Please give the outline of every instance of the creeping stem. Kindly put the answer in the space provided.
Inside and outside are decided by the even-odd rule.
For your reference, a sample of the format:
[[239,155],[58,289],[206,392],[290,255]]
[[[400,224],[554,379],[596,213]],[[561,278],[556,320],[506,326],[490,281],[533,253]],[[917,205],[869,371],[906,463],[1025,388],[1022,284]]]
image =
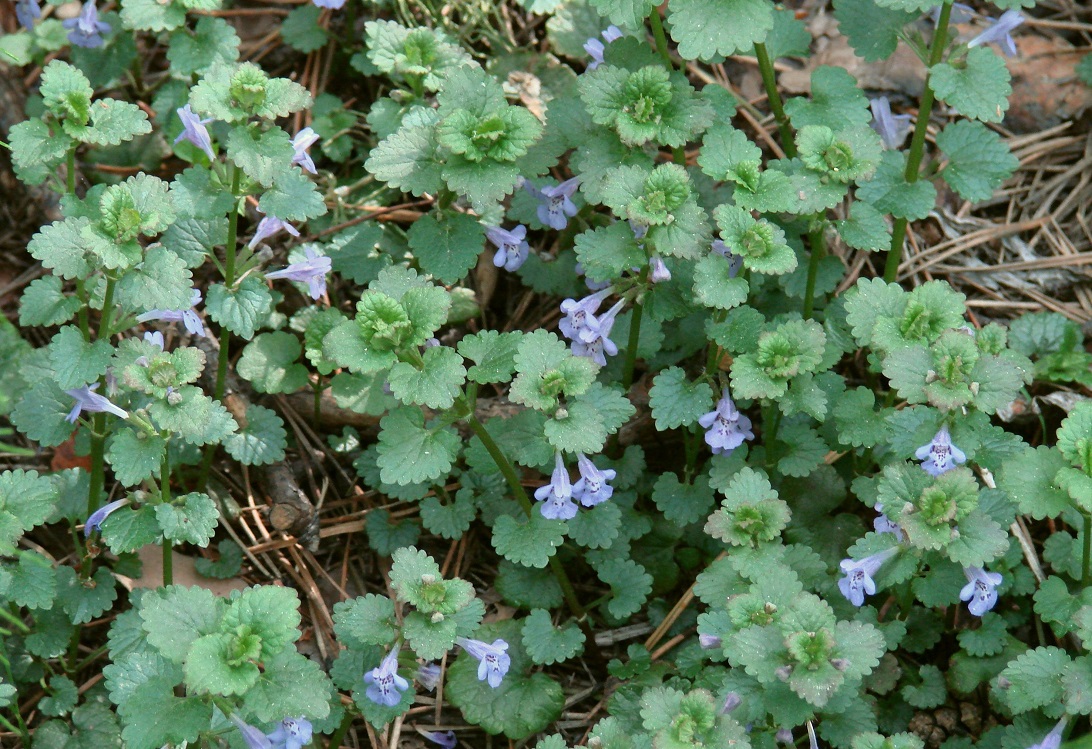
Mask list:
[[825,221],[817,216],[812,223],[812,227],[809,233],[809,242],[811,251],[806,282],[803,310],[803,316],[807,319],[813,318],[815,287],[819,265],[825,253],[824,236]]
[[764,43],[755,43],[756,55],[765,91],[781,135],[782,147],[786,155],[790,158],[796,157],[796,150],[792,130],[787,116],[784,110],[781,98],[777,88],[776,76],[772,60]]
[[[931,72],[926,73],[924,91],[920,104],[908,156],[904,177],[908,183],[915,183],[919,178],[920,167],[923,159],[925,142],[931,111],[935,98],[930,82]],[[885,263],[884,280],[889,283],[894,283],[897,277],[908,221],[904,217],[896,219],[893,226],[892,241]],[[929,71],[940,62],[947,42],[947,33],[952,6],[952,2],[943,2],[931,45],[928,65]]]

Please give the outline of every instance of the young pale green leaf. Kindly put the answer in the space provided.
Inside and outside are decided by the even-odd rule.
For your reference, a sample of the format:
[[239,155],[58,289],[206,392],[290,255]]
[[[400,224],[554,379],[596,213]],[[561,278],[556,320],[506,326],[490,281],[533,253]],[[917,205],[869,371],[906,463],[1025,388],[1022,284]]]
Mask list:
[[229,289],[222,284],[214,284],[209,287],[206,308],[211,319],[246,340],[253,338],[256,331],[272,309],[272,297],[267,286],[257,276],[248,276],[234,289]]
[[74,326],[66,326],[53,336],[49,345],[49,358],[57,385],[63,389],[74,389],[96,381],[105,373],[113,353],[112,347],[107,340],[98,340],[93,343],[86,341],[78,328]]
[[392,411],[380,421],[381,431],[379,437],[379,464],[382,480],[387,484],[404,485],[439,479],[448,473],[458,456],[460,441],[458,435],[448,427],[426,428],[421,410],[411,407],[403,407]]
[[296,336],[284,331],[276,331],[258,335],[244,348],[241,356],[236,365],[239,376],[251,382],[257,392],[264,393],[291,393],[306,387],[308,383],[306,368],[298,362],[302,348]]
[[221,403],[211,399],[195,386],[184,386],[175,390],[179,397],[175,403],[164,400],[154,402],[147,408],[157,426],[172,432],[190,444],[198,446],[220,441],[225,437],[237,430],[238,425]]
[[173,541],[193,543],[202,547],[206,546],[214,534],[219,520],[219,513],[214,501],[207,494],[191,493],[178,497],[174,497],[170,503],[155,505],[156,516],[165,537]]

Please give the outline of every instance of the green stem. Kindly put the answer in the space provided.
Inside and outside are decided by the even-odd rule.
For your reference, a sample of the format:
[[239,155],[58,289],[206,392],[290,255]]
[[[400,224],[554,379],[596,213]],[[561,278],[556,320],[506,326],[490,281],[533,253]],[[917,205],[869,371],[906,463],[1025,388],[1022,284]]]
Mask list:
[[99,502],[104,486],[104,460],[105,434],[105,413],[96,413],[92,418],[92,428],[90,448],[90,461],[91,465],[88,494],[87,509],[87,518],[99,507]]
[[767,469],[772,472],[776,464],[776,455],[775,446],[781,415],[780,408],[776,402],[771,401],[768,405],[763,407],[763,443],[765,447],[765,457]]
[[652,11],[649,15],[649,19],[653,34],[656,49],[659,54],[666,69],[670,72],[674,72],[674,66],[670,54],[665,33],[659,11],[658,7],[653,7]]
[[74,195],[75,191],[75,152],[76,148],[74,144],[69,150],[67,154],[66,165],[66,192],[70,195]]
[[[171,500],[170,483],[170,468],[169,451],[165,449],[161,466],[161,493],[160,502],[167,505]],[[163,586],[171,585],[173,581],[173,565],[172,542],[168,539],[164,539],[162,547],[163,561]]]
[[6,606],[0,605],[0,617],[6,620],[17,629],[24,634],[28,634],[31,630],[21,619],[9,611]]
[[1090,572],[1092,572],[1092,514],[1083,514],[1083,544],[1082,567],[1082,585],[1087,588],[1092,582],[1090,578]]
[[115,280],[107,276],[102,312],[96,338],[100,340],[108,339],[112,334],[113,313],[115,288]]
[[[513,494],[528,518],[532,517],[533,506],[514,468],[503,452],[479,420],[474,415],[467,416],[467,422],[473,432],[481,441],[506,480]],[[586,613],[576,596],[573,586],[556,555],[550,557],[550,566],[561,587],[570,610],[582,627],[587,626]],[[590,641],[594,646],[594,638]]]
[[815,287],[819,265],[825,254],[824,235],[825,222],[816,216],[815,222],[816,226],[809,233],[809,242],[811,251],[806,282],[803,310],[803,316],[807,319],[813,318]]
[[342,722],[331,736],[327,745],[327,749],[340,749],[341,744],[351,725],[355,716],[353,712],[346,710]]
[[[924,148],[931,112],[935,99],[934,93],[931,87],[931,74],[927,72],[921,101],[908,155],[904,177],[907,182],[912,184],[919,180],[921,163],[924,157]],[[892,241],[885,263],[884,280],[890,284],[896,281],[908,224],[907,218],[898,218],[894,223],[892,234]],[[928,65],[929,71],[940,62],[947,43],[947,32],[952,6],[952,2],[943,2],[931,44]]]
[[782,147],[786,155],[790,158],[795,157],[797,152],[791,127],[783,106],[777,86],[776,75],[772,60],[764,43],[755,43],[755,50],[761,76],[770,106],[778,126],[782,141]]
[[[640,331],[643,315],[643,304],[638,301],[634,305],[629,331],[622,383],[623,391],[628,392],[633,382]],[[642,276],[647,275],[647,267]]]
[[225,283],[229,288],[235,283],[235,268],[238,220],[238,211],[236,202],[240,186],[240,170],[232,163],[231,168],[232,175],[231,192],[232,207],[229,217],[228,235],[225,247]]
[[163,569],[163,586],[165,587],[173,584],[173,543],[165,538],[162,547]]

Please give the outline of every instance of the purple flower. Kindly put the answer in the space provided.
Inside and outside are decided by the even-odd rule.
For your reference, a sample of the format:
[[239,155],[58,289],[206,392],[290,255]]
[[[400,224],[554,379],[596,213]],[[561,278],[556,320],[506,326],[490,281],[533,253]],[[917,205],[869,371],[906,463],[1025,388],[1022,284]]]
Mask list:
[[576,215],[578,211],[576,206],[571,199],[579,186],[579,178],[574,177],[555,186],[551,186],[540,189],[535,187],[528,181],[524,181],[524,188],[540,202],[537,208],[537,216],[543,224],[557,230],[562,230],[567,226],[568,218]]
[[932,441],[922,446],[915,451],[915,457],[922,461],[922,467],[926,472],[935,477],[965,462],[967,457],[959,448],[952,444],[947,425],[942,425]]
[[240,732],[248,749],[272,749],[272,743],[269,738],[262,731],[255,727],[246,723],[236,715],[232,714],[230,719],[236,726]]
[[649,261],[650,273],[649,278],[652,283],[657,283],[669,281],[672,277],[662,258],[657,255],[653,255]]
[[711,245],[711,251],[726,257],[730,261],[729,270],[729,278],[736,278],[743,265],[743,259],[742,255],[735,254],[721,239],[715,239]]
[[310,126],[299,131],[292,139],[291,144],[294,150],[294,155],[290,164],[299,164],[302,169],[312,174],[318,174],[312,158],[306,152],[320,137]]
[[271,749],[300,749],[311,742],[313,729],[310,721],[302,717],[297,718],[284,718],[275,730],[266,735],[271,744]]
[[892,547],[871,555],[860,561],[849,559],[842,560],[840,567],[846,576],[838,582],[839,588],[844,596],[855,606],[863,606],[865,594],[871,595],[876,592],[876,586],[872,577],[884,562],[898,551],[898,547]]
[[419,666],[416,679],[427,691],[433,691],[438,685],[441,674],[441,670],[438,664],[431,663],[427,663]]
[[[594,281],[589,278],[585,277],[585,285],[591,292],[599,291],[610,286],[611,284],[610,280],[604,281]],[[574,271],[577,276],[585,276],[585,271],[581,263],[577,262],[574,267]]]
[[165,346],[164,338],[162,332],[158,331],[150,332],[144,332],[143,338],[144,342],[156,347],[163,351]]
[[700,633],[699,636],[699,644],[702,649],[709,650],[716,649],[722,647],[722,638],[716,635]]
[[988,611],[992,610],[996,604],[997,598],[996,586],[1002,582],[1002,574],[987,572],[980,567],[964,567],[964,574],[969,582],[960,590],[960,601],[969,602],[968,610],[974,615],[981,617]]
[[486,232],[487,239],[498,248],[493,258],[493,264],[497,267],[502,267],[509,272],[513,272],[519,269],[529,256],[529,246],[526,240],[527,227],[518,224],[511,231],[498,227],[487,227]]
[[111,26],[98,20],[98,12],[94,0],[86,0],[78,17],[63,21],[62,26],[70,31],[67,37],[71,44],[82,47],[89,48],[99,47],[104,43],[101,34],[111,31]]
[[75,423],[82,412],[97,413],[103,412],[113,414],[122,418],[128,418],[128,413],[112,403],[106,398],[93,392],[99,387],[99,382],[91,385],[65,391],[66,394],[75,399],[76,402],[66,418],[68,423]]
[[347,0],[311,0],[318,8],[339,9],[343,7],[346,1]]
[[[332,262],[330,258],[319,254],[310,244],[303,249],[307,259],[293,263],[281,270],[266,273],[265,277],[270,280],[285,279],[308,284],[311,298],[317,300],[325,294],[326,288],[326,274],[332,270]],[[268,216],[262,222],[269,220]],[[285,223],[285,227],[292,228]],[[259,225],[259,234],[261,229]]]
[[728,714],[734,710],[742,703],[742,699],[738,693],[734,691],[730,691],[726,694],[720,713],[722,715]]
[[572,495],[585,507],[592,507],[611,498],[614,489],[607,483],[615,478],[617,472],[612,469],[600,470],[582,453],[578,453],[578,466],[581,478],[576,481],[572,488]]
[[600,305],[611,292],[608,287],[578,301],[570,298],[565,299],[561,304],[560,309],[566,315],[559,321],[559,328],[564,336],[572,340],[577,340],[594,316]]
[[176,144],[183,140],[190,142],[205,152],[211,161],[215,161],[215,154],[212,147],[210,135],[206,127],[207,123],[213,122],[213,118],[202,119],[193,112],[189,103],[184,106],[175,110],[183,123],[184,129],[174,141]]
[[491,645],[479,640],[464,638],[459,637],[455,641],[461,646],[472,656],[479,660],[478,675],[479,681],[487,681],[491,688],[497,688],[508,671],[511,663],[510,657],[506,652],[509,645],[502,639],[496,639]]
[[873,118],[871,126],[880,136],[885,149],[893,150],[900,148],[911,128],[909,114],[893,115],[887,97],[878,97],[870,100],[870,106]]
[[1069,716],[1063,716],[1049,733],[1044,737],[1042,741],[1027,748],[1029,749],[1058,749],[1061,743],[1062,733],[1069,719]]
[[883,503],[877,503],[874,509],[880,514],[873,520],[874,530],[878,533],[890,533],[895,535],[896,539],[901,542],[904,537],[903,531],[899,525],[890,520],[887,515],[883,513]]
[[363,680],[368,686],[365,693],[368,699],[378,704],[390,707],[398,705],[402,697],[401,693],[409,688],[409,682],[397,673],[399,647],[395,647],[385,656],[380,665],[364,675]]
[[40,18],[41,14],[39,0],[17,0],[15,7],[16,16],[19,23],[28,30],[32,30],[36,19]]
[[264,216],[260,221],[256,229],[254,236],[248,244],[249,249],[253,249],[259,242],[272,236],[283,230],[287,232],[292,236],[299,237],[300,233],[295,227],[279,218],[272,216]]
[[699,424],[706,430],[705,441],[712,449],[713,454],[729,454],[745,441],[754,439],[751,420],[737,409],[730,395],[729,389],[725,387],[714,411],[708,412],[699,418]]
[[175,322],[181,321],[191,335],[205,337],[206,332],[200,317],[194,309],[201,301],[202,297],[200,290],[193,288],[191,295],[191,308],[184,310],[151,310],[138,316],[136,320],[141,323],[156,320]]
[[457,739],[454,732],[450,730],[445,732],[433,731],[427,731],[418,729],[419,733],[427,740],[445,749],[454,749],[457,745]]
[[101,530],[101,524],[109,515],[118,509],[130,503],[129,498],[123,498],[109,503],[101,507],[90,515],[84,527],[84,534],[87,538],[92,532]]
[[[584,50],[591,56],[592,62],[587,66],[587,70],[595,70],[604,60],[605,44],[598,39],[592,36],[583,46]],[[603,31],[601,35],[604,41],[609,44],[623,35],[620,29],[612,25]]]
[[792,735],[791,729],[781,728],[775,734],[775,741],[782,744],[791,745],[794,743]]
[[[957,2],[952,4],[952,8],[949,17],[949,22],[953,24],[959,24],[966,23],[974,17],[975,13],[974,9],[967,5]],[[941,6],[933,6],[929,14],[935,26],[939,21],[941,10]]]
[[555,456],[555,467],[549,483],[535,490],[535,500],[543,502],[540,511],[543,517],[550,519],[558,519],[567,520],[573,518],[576,514],[578,509],[572,498],[572,487],[561,453],[557,452]]
[[609,336],[617,315],[622,308],[624,301],[620,300],[599,318],[591,317],[585,327],[571,344],[571,350],[574,355],[590,358],[602,367],[606,365],[606,356],[615,356],[618,352],[618,348]]
[[998,43],[1005,55],[1011,57],[1016,55],[1018,51],[1011,34],[1013,30],[1024,22],[1022,14],[1015,10],[1007,10],[987,29],[969,41],[967,47],[973,47],[989,43]]

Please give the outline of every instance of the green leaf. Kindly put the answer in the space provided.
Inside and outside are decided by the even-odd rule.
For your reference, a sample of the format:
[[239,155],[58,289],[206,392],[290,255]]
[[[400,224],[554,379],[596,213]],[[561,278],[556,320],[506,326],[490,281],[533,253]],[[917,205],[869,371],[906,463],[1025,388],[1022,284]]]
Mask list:
[[837,428],[839,442],[856,447],[871,447],[884,441],[888,437],[889,427],[886,418],[888,411],[875,409],[875,393],[864,387],[859,387],[852,390],[847,390],[839,396],[832,411]]
[[[19,556],[18,565],[4,567],[10,575],[10,583],[3,593],[5,599],[25,608],[46,610],[51,608],[56,595],[56,578],[51,562],[38,553],[23,552]],[[43,623],[39,616],[38,627],[42,627]]]
[[846,244],[855,249],[870,251],[884,250],[890,248],[891,240],[891,233],[883,214],[869,203],[860,200],[852,202],[849,218],[833,222],[839,235]]
[[463,337],[459,342],[457,348],[460,355],[474,362],[467,372],[468,379],[481,384],[507,382],[515,371],[515,357],[522,334],[518,331],[502,333],[490,330],[486,330]]
[[57,589],[57,602],[69,617],[73,624],[84,624],[99,616],[110,608],[117,596],[115,578],[108,568],[102,566],[89,578],[85,579],[78,577],[76,571],[70,567],[62,566],[56,569]]
[[786,242],[784,232],[781,228],[765,219],[755,219],[749,211],[737,206],[721,205],[713,212],[725,244],[742,256],[745,268],[760,273],[776,275],[792,272],[796,268],[798,261],[796,255]]
[[192,286],[192,275],[181,258],[173,252],[160,245],[148,249],[143,262],[122,277],[117,288],[118,299],[137,309],[153,309],[170,310],[187,309],[191,306]]
[[221,627],[222,631],[239,633],[244,630],[259,637],[262,658],[272,658],[300,637],[298,629],[301,619],[299,598],[294,589],[280,586],[262,585],[249,587],[237,598],[231,602],[225,614]]
[[736,307],[746,302],[749,290],[748,281],[742,277],[733,277],[732,265],[728,258],[718,253],[711,253],[699,260],[694,269],[694,291],[698,300],[707,307],[724,310]]
[[1072,465],[1080,468],[1084,473],[1092,475],[1092,402],[1081,401],[1077,403],[1064,420],[1056,435],[1058,449],[1066,460]]
[[89,81],[82,71],[70,64],[59,60],[52,60],[42,71],[39,91],[46,108],[60,119],[67,121],[71,120],[76,125],[85,125],[90,117],[91,98],[94,93]]
[[52,515],[58,499],[57,492],[49,478],[40,476],[34,471],[20,470],[0,472],[0,554],[12,554],[16,543],[23,533],[44,522]]
[[524,647],[532,661],[537,664],[548,665],[563,662],[577,656],[583,652],[585,635],[573,621],[562,627],[555,627],[547,610],[535,609],[523,620],[522,639]]
[[1021,514],[1027,514],[1038,520],[1060,515],[1071,503],[1068,493],[1056,483],[1055,478],[1066,465],[1066,460],[1059,451],[1043,446],[1025,449],[1021,455],[1005,461],[997,478],[997,484],[1015,500]]
[[1001,122],[1009,105],[1008,98],[1012,92],[1009,73],[1004,60],[985,45],[969,49],[964,65],[957,67],[947,63],[940,63],[930,69],[930,85],[938,98],[965,116],[985,122]]
[[625,222],[617,222],[608,226],[591,229],[576,236],[574,249],[587,277],[594,281],[610,281],[620,276],[628,269],[645,265],[647,260],[644,250],[638,245],[632,230]]
[[941,173],[946,182],[964,199],[972,202],[988,200],[1007,178],[1012,175],[1019,163],[1007,145],[1002,142],[999,135],[978,122],[960,120],[946,126],[936,137],[937,145],[949,160]]
[[682,368],[672,367],[659,373],[654,379],[653,385],[649,392],[649,402],[657,429],[661,431],[693,424],[708,411],[713,400],[713,389],[705,382],[689,383]]
[[837,0],[834,9],[834,15],[838,22],[840,32],[846,37],[857,55],[869,62],[876,62],[890,57],[897,47],[900,33],[906,25],[915,20],[919,14],[882,7],[887,4],[870,0]]
[[95,101],[90,108],[90,126],[79,135],[79,139],[85,143],[100,146],[116,146],[131,140],[135,137],[148,134],[152,129],[145,112],[133,103],[108,98]]
[[162,529],[164,537],[175,542],[188,542],[202,547],[206,546],[215,533],[219,518],[219,513],[215,503],[208,495],[195,492],[172,498],[171,502],[155,506],[156,517]]
[[437,192],[444,185],[441,175],[442,165],[437,155],[438,145],[436,141],[434,124],[436,115],[429,116],[428,124],[413,126],[404,125],[398,131],[384,139],[372,149],[365,163],[365,169],[377,179],[392,188],[404,190],[417,196]]
[[[981,626],[977,629],[964,629],[957,636],[961,647],[969,654],[977,657],[998,655],[1004,648],[1006,637],[1006,624],[1004,619],[996,613],[988,612],[981,618]],[[1060,582],[1060,578],[1048,578],[1048,580],[1055,580]],[[1037,604],[1036,608],[1038,614],[1038,593],[1036,599]]]
[[554,415],[547,420],[544,426],[544,434],[548,442],[557,450],[592,454],[600,452],[605,444],[608,433],[602,417],[594,405],[578,400],[573,400],[567,406],[557,410]]
[[477,510],[473,502],[471,492],[460,489],[453,502],[444,505],[437,496],[426,497],[420,504],[420,514],[423,527],[431,533],[450,540],[460,539],[469,528],[476,516]]
[[259,335],[246,345],[240,358],[237,363],[237,371],[239,376],[251,382],[257,392],[264,393],[292,393],[304,388],[308,385],[307,369],[298,362],[302,348],[296,336],[284,331],[276,331]]
[[609,19],[611,23],[625,28],[632,29],[642,28],[647,17],[655,6],[655,0],[591,0],[590,4],[603,16]]
[[78,697],[77,685],[65,676],[54,676],[49,681],[49,689],[51,694],[41,699],[38,704],[43,714],[47,716],[58,716],[68,714],[76,705]]
[[709,485],[707,477],[703,475],[695,478],[692,483],[682,483],[674,473],[665,473],[660,475],[653,488],[651,497],[657,508],[663,513],[665,518],[681,527],[694,522],[708,515],[714,504],[713,490]]
[[408,233],[409,245],[424,271],[435,276],[445,283],[453,283],[463,278],[474,265],[483,250],[484,234],[482,226],[472,215],[458,213],[430,213],[413,223]]
[[73,405],[73,399],[62,391],[50,378],[38,382],[19,400],[11,414],[12,423],[29,438],[43,446],[56,446],[61,444],[73,433],[74,425],[66,421],[66,416]]
[[518,373],[509,391],[510,400],[540,410],[550,410],[556,407],[559,395],[576,396],[586,392],[593,381],[597,367],[589,358],[573,356],[567,346],[553,333],[540,329],[522,337],[518,347],[515,362]]
[[217,63],[226,64],[234,63],[238,59],[240,40],[233,27],[222,18],[207,16],[200,16],[192,32],[189,28],[180,28],[172,33],[167,48],[167,56],[171,69],[182,75],[202,74]]
[[391,368],[388,379],[393,395],[407,405],[422,405],[435,409],[449,409],[461,394],[467,373],[462,363],[462,359],[454,349],[444,346],[425,348],[420,368],[408,362],[398,362]]
[[1014,713],[1020,713],[1061,703],[1064,693],[1064,686],[1060,677],[1070,668],[1071,659],[1063,649],[1056,647],[1039,647],[1023,654],[1009,663],[1000,676],[1010,684],[1006,689],[996,689],[994,695]]
[[287,169],[294,153],[288,134],[278,126],[264,131],[255,125],[234,127],[231,131],[226,144],[227,155],[238,167],[247,176],[264,187],[271,187],[280,174]]
[[29,185],[38,185],[45,181],[65,159],[67,153],[72,146],[72,140],[59,129],[51,133],[49,126],[40,119],[32,119],[13,125],[8,132],[8,140],[11,147],[12,163],[16,176]]
[[944,703],[947,698],[947,687],[942,673],[937,667],[930,665],[924,665],[919,670],[918,676],[920,683],[904,685],[900,693],[907,703],[919,709],[927,709],[934,708]]
[[142,600],[140,618],[149,643],[157,649],[163,656],[176,663],[182,663],[193,642],[203,636],[218,631],[226,604],[206,588],[172,585],[149,592]]
[[145,545],[162,541],[162,532],[153,507],[145,506],[136,509],[124,509],[113,512],[102,524],[102,539],[114,554],[133,553]]
[[273,302],[269,289],[258,277],[252,275],[245,278],[235,290],[229,290],[222,284],[214,284],[209,287],[206,307],[209,317],[232,332],[247,340],[251,339],[258,328],[272,309]]
[[436,480],[447,474],[458,456],[460,443],[458,435],[448,427],[426,428],[421,410],[411,407],[403,407],[391,411],[380,421],[379,450],[378,462],[383,483],[404,485]]
[[390,515],[385,509],[375,509],[370,512],[365,523],[365,528],[368,538],[368,545],[381,556],[390,556],[397,548],[409,546],[417,542],[420,532],[420,527],[414,520],[407,518],[392,522]]
[[418,657],[428,660],[435,660],[440,658],[455,645],[457,624],[454,618],[436,614],[431,618],[417,611],[413,611],[405,616],[402,630],[411,647]]
[[268,215],[273,215],[288,221],[302,221],[325,215],[327,209],[322,196],[317,190],[313,181],[299,169],[284,168],[276,174],[273,187],[263,193],[258,206],[259,210]]
[[261,655],[260,639],[252,633],[216,633],[201,637],[194,642],[187,655],[184,666],[186,686],[198,693],[209,693],[223,696],[242,695],[255,685],[260,675],[260,671],[253,661]]
[[78,328],[74,326],[65,326],[54,336],[49,345],[49,356],[56,383],[61,389],[75,389],[98,380],[106,372],[113,354],[112,346],[105,340],[98,340],[93,343],[87,342]]
[[198,446],[220,441],[225,437],[237,430],[237,424],[222,404],[206,396],[198,387],[184,386],[174,391],[181,397],[175,405],[162,400],[152,403],[148,410],[154,421],[160,428],[168,430],[183,438],[187,443]]
[[174,694],[172,681],[161,676],[151,679],[118,709],[125,725],[122,735],[125,747],[132,749],[160,749],[165,743],[178,745],[184,742],[197,742],[202,731],[208,731],[212,718],[212,706],[195,697],[178,698]]
[[936,190],[928,180],[921,180],[911,183],[906,181],[905,174],[907,155],[901,151],[886,151],[881,158],[881,162],[872,179],[860,185],[856,191],[859,199],[868,203],[878,212],[910,220],[924,219],[936,204]]
[[504,600],[513,605],[526,609],[530,609],[540,606],[555,608],[563,604],[563,596],[559,583],[547,570],[525,567],[501,558],[495,583],[498,592]]
[[612,502],[603,502],[590,509],[582,510],[573,518],[567,521],[567,532],[570,539],[581,546],[591,549],[609,548],[620,533],[622,522],[622,512],[617,504]]
[[450,693],[452,703],[462,711],[464,717],[469,723],[481,726],[485,731],[495,734],[503,733],[511,739],[519,740],[541,731],[560,716],[564,701],[564,694],[556,681],[541,673],[525,676],[532,662],[522,646],[521,627],[518,621],[508,620],[482,626],[474,636],[488,643],[499,637],[509,644],[510,670],[496,690],[477,678],[478,661],[464,651],[448,668],[446,693]]
[[517,564],[530,567],[543,568],[549,563],[549,559],[556,553],[564,538],[566,526],[565,521],[546,519],[536,510],[528,520],[517,519],[509,515],[503,515],[498,518],[493,526],[492,545],[501,556]]
[[394,620],[394,604],[388,597],[369,594],[335,604],[333,610],[335,632],[339,641],[351,648],[364,648],[371,645],[386,647],[390,645],[398,635]]
[[706,61],[738,53],[749,53],[755,43],[764,41],[768,32],[773,28],[773,6],[764,0],[670,0],[668,7],[672,38],[677,42],[680,55],[687,60],[699,59]]
[[798,130],[810,125],[825,126],[837,132],[855,127],[867,126],[871,118],[867,96],[858,88],[856,79],[846,69],[828,66],[819,66],[811,73],[811,100],[795,97],[785,102],[784,109]]
[[606,608],[610,615],[616,619],[623,620],[631,616],[642,608],[652,590],[653,579],[643,566],[632,560],[615,557],[599,564],[596,570],[599,579],[611,587],[612,597],[606,604]]
[[280,32],[283,40],[289,47],[306,54],[321,48],[327,43],[329,33],[317,22],[322,9],[313,5],[303,5],[291,11],[281,24]]
[[316,720],[326,718],[330,711],[330,701],[333,691],[331,682],[322,670],[318,663],[300,654],[289,646],[265,661],[263,670],[257,681],[244,696],[243,705],[257,720],[267,723],[281,720],[287,716],[300,716]]
[[222,443],[228,454],[244,465],[266,465],[283,461],[287,444],[287,434],[282,421],[277,413],[265,407],[249,403],[238,430],[224,437]]
[[74,295],[66,295],[62,290],[62,279],[56,276],[46,276],[32,282],[25,290],[20,301],[19,323],[23,326],[49,326],[62,324],[70,320],[81,307],[80,299]]
[[220,555],[218,560],[202,557],[195,559],[195,570],[203,577],[214,579],[228,579],[237,576],[242,566],[243,553],[238,544],[230,540],[223,540],[217,546]]
[[27,247],[28,252],[46,267],[66,279],[83,279],[90,275],[92,267],[88,261],[89,242],[86,236],[92,232],[90,219],[80,217],[52,223],[42,228],[31,240]]

